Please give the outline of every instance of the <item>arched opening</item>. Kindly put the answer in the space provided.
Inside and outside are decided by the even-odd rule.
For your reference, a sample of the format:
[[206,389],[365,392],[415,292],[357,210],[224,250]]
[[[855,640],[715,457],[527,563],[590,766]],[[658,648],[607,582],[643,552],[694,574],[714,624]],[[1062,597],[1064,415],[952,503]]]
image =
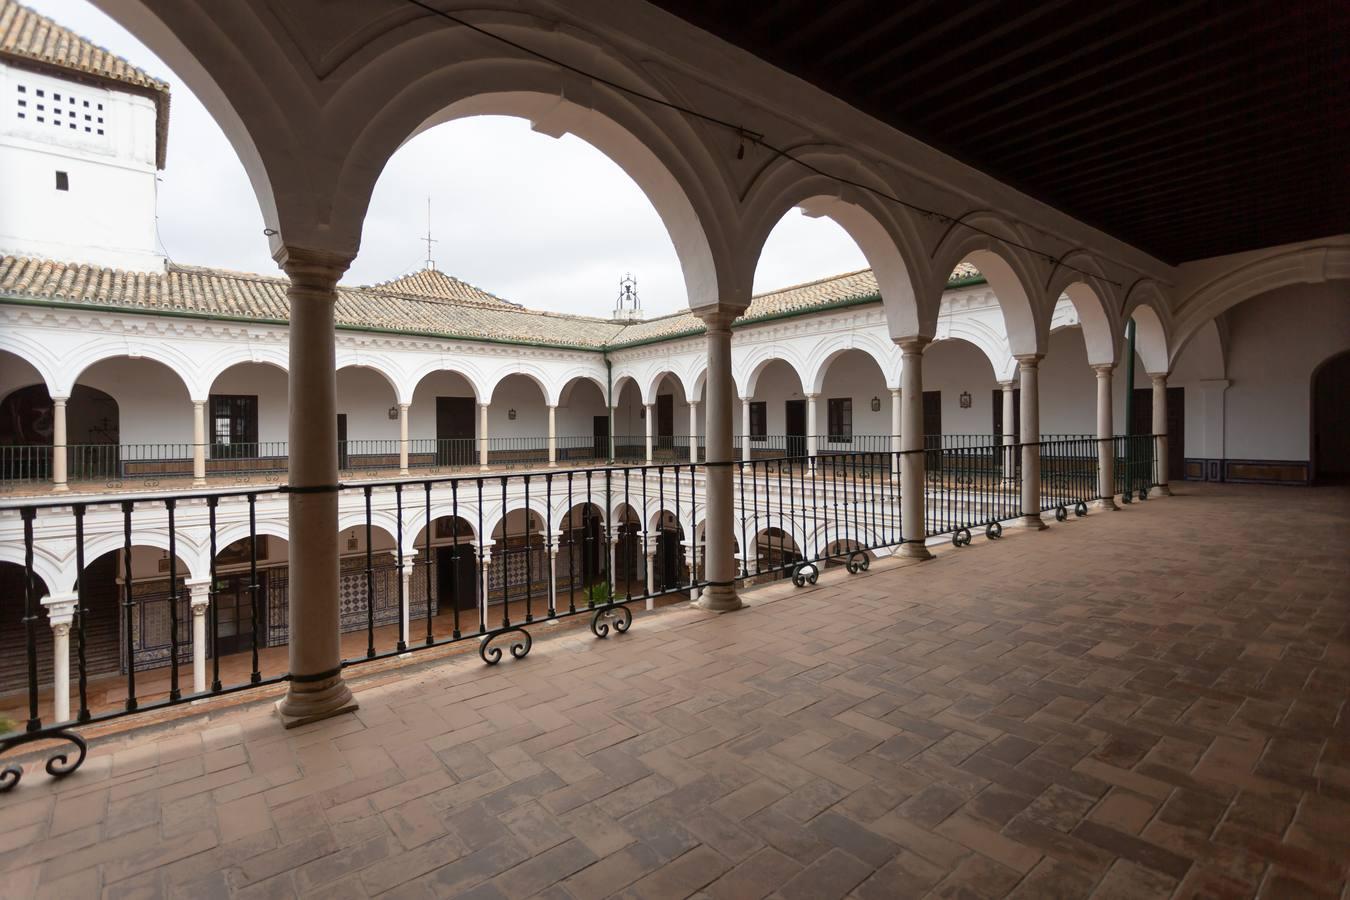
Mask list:
[[[45,481],[52,477],[51,463],[54,434],[53,404],[46,386],[40,382],[15,389],[0,399],[0,483]],[[119,405],[109,394],[95,388],[76,384],[66,405],[67,445],[82,447],[117,447],[120,433]],[[77,458],[94,458],[99,456],[85,448],[72,454]],[[71,477],[79,476],[80,468],[69,471]]]
[[1040,362],[1039,395],[1041,433],[1052,440],[1084,435],[1096,436],[1096,378],[1090,364],[1087,345],[1081,328],[1075,324],[1051,330],[1046,357]]
[[749,442],[749,457],[804,456],[806,451],[809,428],[807,401],[798,369],[784,359],[775,357],[761,361],[749,374],[741,396],[748,399],[748,404],[742,407],[736,449],[745,455],[745,442]]
[[605,524],[602,510],[592,502],[577,503],[568,510],[559,523],[557,571],[557,591],[559,608],[563,608],[565,599],[579,607],[585,604],[593,585],[605,585],[609,580],[612,562],[605,538]]
[[608,459],[609,435],[609,419],[603,387],[590,376],[575,376],[564,384],[559,396],[559,405],[556,412],[557,444],[557,455],[559,462]]
[[968,339],[951,337],[930,343],[925,349],[923,357],[923,428],[926,446],[932,449],[943,446],[944,436],[959,436],[961,445],[977,446],[997,444],[1007,429],[1014,435],[1018,434],[1017,413],[1019,408],[1015,387],[1013,422],[1005,422],[1001,382],[986,350]]
[[475,465],[478,460],[477,436],[479,413],[475,387],[466,375],[448,370],[436,370],[425,375],[415,386],[408,412],[409,466],[423,468],[453,467]]
[[1312,479],[1318,484],[1344,484],[1350,481],[1350,350],[1339,354],[1324,362],[1314,371],[1312,381]]
[[753,540],[754,565],[751,569],[751,583],[764,583],[791,577],[793,567],[803,559],[797,542],[789,532],[777,526],[770,526],[757,532]]
[[356,470],[378,475],[381,470],[398,469],[400,456],[397,393],[390,378],[378,370],[363,366],[343,366],[336,372],[338,466],[349,478]]
[[[508,614],[511,621],[531,621],[534,617],[546,614],[548,609],[550,561],[543,532],[543,520],[537,512],[521,508],[508,511],[491,531],[491,559],[489,564],[487,602],[489,606],[504,605],[503,622]],[[489,627],[493,624],[489,609]]]
[[834,354],[824,363],[819,380],[816,431],[818,449],[822,451],[888,453],[891,448],[890,436],[899,429],[893,429],[891,396],[884,372],[872,353],[859,349],[848,349]]
[[477,543],[472,525],[465,517],[441,514],[432,519],[429,536],[427,527],[423,526],[414,537],[415,553],[405,555],[405,564],[413,567],[408,588],[410,631],[407,637],[409,644],[425,641],[428,634],[434,639],[476,629],[482,624],[478,611],[481,603],[480,566]]
[[651,413],[655,416],[651,429],[653,437],[654,456],[655,460],[689,460],[689,436],[688,405],[683,385],[680,379],[671,372],[664,372],[657,376],[652,387],[651,397],[653,401]]
[[[137,696],[142,702],[168,690],[168,675],[141,678],[139,672],[168,666],[172,655],[171,604],[176,593],[180,673],[191,664],[192,652],[191,612],[186,580],[202,573],[192,572],[180,555],[176,564],[176,584],[170,579],[171,563],[168,552],[158,547],[136,544],[130,548],[130,592],[127,586],[128,563],[125,549],[108,550],[89,561],[79,577],[83,598],[86,668],[90,676],[127,673],[128,665],[133,663],[137,672]],[[91,710],[107,706],[125,696],[125,683],[110,678],[100,685],[109,694],[103,698],[91,692],[89,702]],[[129,599],[132,604],[129,617],[126,606]]]
[[[35,574],[29,585],[23,566],[13,562],[0,562],[0,699],[0,715],[11,720],[17,729],[28,716],[25,695],[27,680],[27,638],[25,621],[27,592],[31,587],[34,604],[51,593],[45,582]],[[39,685],[48,686],[52,683],[53,661],[53,635],[47,616],[39,609],[35,630]]]
[[633,378],[625,376],[616,380],[614,384],[613,434],[614,459],[631,462],[644,462],[646,457],[645,450],[646,409],[643,404],[641,387]]
[[214,559],[214,579],[208,613],[211,624],[208,635],[214,634],[215,647],[222,658],[222,683],[236,683],[247,680],[251,663],[241,659],[226,662],[224,658],[239,654],[251,654],[255,641],[259,649],[284,646],[288,640],[288,541],[276,535],[259,533],[256,538],[240,537],[219,548]]
[[493,389],[488,413],[489,463],[495,465],[514,465],[547,462],[548,409],[546,389],[535,377],[521,373],[512,373],[497,382]]
[[645,582],[645,550],[641,519],[631,504],[621,503],[615,513],[612,537],[614,541],[614,590],[616,596],[642,595]]
[[652,567],[653,581],[648,586],[648,593],[654,593],[675,590],[688,583],[689,577],[684,544],[685,532],[678,516],[667,510],[662,510],[656,516],[652,546],[654,557]]
[[287,372],[279,366],[265,363],[245,362],[226,368],[212,382],[205,410],[207,442],[206,465],[208,474],[218,472],[280,472],[286,469],[288,460],[289,418]]
[[[72,399],[82,385],[103,394],[85,394],[99,399],[95,405],[84,407],[90,417],[81,422],[79,433],[71,432],[68,409],[68,469],[70,480],[116,482],[124,479],[190,475],[192,463],[193,409],[183,377],[164,363],[142,357],[110,357],[94,363],[80,373],[72,389]],[[111,405],[103,397],[111,398]]]

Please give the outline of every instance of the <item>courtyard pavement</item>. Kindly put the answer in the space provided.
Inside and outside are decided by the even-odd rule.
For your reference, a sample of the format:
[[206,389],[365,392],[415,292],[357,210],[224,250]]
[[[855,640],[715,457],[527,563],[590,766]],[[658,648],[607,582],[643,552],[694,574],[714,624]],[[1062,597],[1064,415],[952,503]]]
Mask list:
[[638,616],[630,632],[603,640],[570,632],[537,641],[528,658],[486,669],[475,657],[429,660],[355,681],[359,712],[284,732],[265,702],[224,709],[97,740],[79,773],[55,782],[30,761],[21,785],[0,799],[0,895],[7,897],[550,897],[879,898],[912,897],[1345,897],[1350,830],[1350,490],[1180,485],[1178,495],[972,545],[918,565],[882,564],[856,577],[832,569],[814,590],[778,584],[748,592],[749,609],[720,617],[682,606]]

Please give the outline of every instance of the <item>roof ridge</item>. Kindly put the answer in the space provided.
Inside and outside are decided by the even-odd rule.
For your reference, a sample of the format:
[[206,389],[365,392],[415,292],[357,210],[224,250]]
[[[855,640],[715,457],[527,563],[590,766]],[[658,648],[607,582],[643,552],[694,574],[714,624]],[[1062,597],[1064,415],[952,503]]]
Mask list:
[[[126,58],[60,24],[52,18],[14,0],[0,0],[0,53],[43,62],[56,66],[129,83],[137,84],[167,93],[170,89],[169,83],[133,64]],[[59,46],[63,35],[76,45],[103,55],[107,59],[99,61],[100,72],[91,65],[79,65],[70,60],[71,54],[68,49],[59,58],[54,51]],[[34,42],[38,32],[42,25],[49,29],[41,42]],[[116,71],[107,61],[115,62],[123,71]],[[26,37],[26,46],[20,46],[18,42]],[[79,59],[85,54],[75,54],[74,59]]]

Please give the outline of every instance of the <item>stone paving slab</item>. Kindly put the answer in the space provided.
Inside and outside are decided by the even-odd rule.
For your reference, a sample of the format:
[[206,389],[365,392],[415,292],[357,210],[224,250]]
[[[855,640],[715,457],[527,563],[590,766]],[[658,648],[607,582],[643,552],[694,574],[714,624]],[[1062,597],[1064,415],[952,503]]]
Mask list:
[[751,591],[749,609],[718,617],[684,606],[639,617],[630,633],[601,641],[571,633],[538,642],[528,658],[485,669],[476,659],[450,658],[357,683],[359,712],[286,732],[261,702],[101,739],[78,774],[55,782],[33,765],[17,789],[0,799],[0,897],[402,897],[555,898],[1232,897],[1346,897],[1350,835],[1350,490],[1183,485],[1175,496],[974,545],[917,565],[879,565],[857,577],[832,569],[812,591],[779,584]]

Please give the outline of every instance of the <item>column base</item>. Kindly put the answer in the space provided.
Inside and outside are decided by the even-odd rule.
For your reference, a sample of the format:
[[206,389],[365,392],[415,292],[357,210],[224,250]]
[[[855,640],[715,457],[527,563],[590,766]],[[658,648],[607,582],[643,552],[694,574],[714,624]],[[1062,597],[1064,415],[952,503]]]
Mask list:
[[1020,526],[1026,529],[1035,531],[1046,530],[1048,527],[1043,520],[1040,515],[1023,515],[1019,520]]
[[1097,509],[1105,511],[1119,511],[1120,507],[1115,501],[1114,497],[1105,497],[1096,501],[1094,505]]
[[728,612],[738,610],[744,607],[744,604],[734,588],[730,586],[713,586],[706,588],[697,603],[698,608],[714,612]]
[[410,469],[400,469],[398,476],[405,477],[410,475]]
[[63,482],[64,483],[54,483],[52,487],[53,492],[65,492],[69,490],[68,484]]
[[927,549],[926,545],[920,542],[905,542],[900,545],[898,555],[904,558],[919,560],[928,560],[934,558],[933,554]]
[[207,486],[207,481],[204,477],[202,478],[194,478],[192,482],[192,487],[197,488],[203,487]]
[[1174,496],[1168,484],[1155,485],[1156,492],[1161,496]]
[[289,729],[357,710],[358,706],[349,688],[339,674],[326,686],[315,690],[313,685],[305,685],[306,690],[298,690],[293,682],[286,696],[275,704],[275,709],[285,728]]

